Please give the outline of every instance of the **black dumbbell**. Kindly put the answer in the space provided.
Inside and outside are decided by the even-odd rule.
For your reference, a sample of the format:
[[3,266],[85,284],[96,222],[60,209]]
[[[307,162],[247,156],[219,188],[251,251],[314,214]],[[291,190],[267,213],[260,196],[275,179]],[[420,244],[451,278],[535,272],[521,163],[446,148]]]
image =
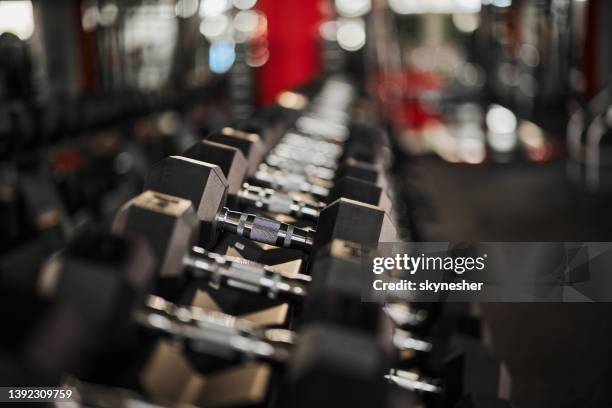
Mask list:
[[[248,174],[257,185],[261,183],[275,189],[289,191],[297,191],[312,194],[319,197],[327,197],[332,186],[331,179],[326,180],[309,176],[299,171],[299,166],[289,160],[285,161],[299,172],[293,172],[287,169],[280,169],[261,162],[264,143],[260,140],[259,135],[237,132],[231,128],[225,128],[208,136],[208,140],[236,148],[242,152],[247,160]],[[372,182],[385,189],[388,184],[383,170],[379,164],[369,163],[347,157],[339,167],[336,178],[352,177]],[[326,172],[333,179],[335,172]],[[313,165],[312,168],[321,168]]]
[[385,377],[391,382],[406,388],[424,393],[431,406],[447,408],[508,408],[512,406],[502,394],[509,389],[509,377],[502,363],[489,353],[478,340],[460,336],[452,336],[441,371],[442,377],[437,380],[421,378],[413,372],[402,370],[393,370]]
[[327,244],[330,240],[335,238],[348,240],[366,245],[377,245],[379,241],[395,240],[395,228],[384,210],[377,207],[342,198],[329,205],[320,212],[317,231],[314,235],[309,231],[286,224],[252,215],[231,211],[224,207],[226,203],[228,184],[219,167],[191,159],[174,156],[157,163],[152,169],[145,184],[146,189],[187,199],[191,201],[202,224],[201,235],[201,244],[207,248],[215,244],[219,232],[226,231],[259,242],[279,247],[299,249],[309,251],[315,246],[319,247]]
[[[294,347],[266,340],[256,328],[236,318],[195,308],[177,305],[153,296],[146,298],[147,288],[152,285],[151,255],[139,251],[140,244],[95,231],[87,231],[68,246],[64,252],[53,259],[42,272],[40,281],[45,283],[44,294],[74,308],[85,323],[83,331],[91,343],[103,349],[124,342],[130,327],[141,327],[173,338],[191,352],[219,355],[231,362],[246,358],[266,361],[289,369],[289,382],[294,395],[303,395],[297,403],[301,405],[314,392],[314,399],[325,406],[336,402],[352,388],[358,386],[360,398],[354,401],[359,406],[384,401],[384,376],[388,371],[387,363],[375,339],[361,332],[326,324],[313,324],[302,329],[298,345]],[[332,391],[327,387],[334,382],[337,387]],[[107,363],[122,364],[116,360]],[[145,297],[144,307],[139,305]],[[131,253],[135,248],[139,254]]]
[[[248,176],[257,178],[259,164],[263,161],[266,150],[265,143],[258,134],[242,132],[230,127],[226,127],[218,131],[211,133],[206,139],[212,142],[223,144],[237,148],[242,151],[247,160],[248,166]],[[293,169],[298,175],[301,171],[302,165],[296,161],[292,162],[286,159],[270,154],[268,158],[277,158],[277,165],[293,166]],[[333,171],[312,165],[311,170],[327,177],[333,176]]]
[[[302,301],[309,298],[306,316],[308,321],[327,321],[336,324],[345,324],[374,332],[383,330],[382,311],[378,304],[361,302],[361,281],[359,272],[359,251],[366,251],[361,246],[336,240],[327,248],[317,253],[312,268],[317,277],[312,286],[308,286],[311,280],[309,276],[301,275],[292,277],[284,276],[273,269],[260,264],[246,263],[242,260],[211,253],[192,245],[198,234],[199,223],[189,201],[149,191],[140,195],[124,206],[115,219],[113,230],[120,235],[140,235],[148,241],[159,258],[155,269],[163,292],[175,292],[182,281],[195,278],[220,285],[271,297]],[[414,348],[420,346],[415,343]]]
[[198,236],[199,222],[189,200],[148,191],[127,203],[117,215],[113,227],[114,232],[123,235],[138,235],[147,240],[159,258],[155,268],[160,284],[160,292],[169,293],[177,291],[183,282],[194,278],[237,289],[265,295],[271,298],[283,298],[301,302],[308,297],[311,311],[309,320],[316,321],[322,316],[327,316],[329,321],[336,324],[344,323],[372,331],[381,330],[381,309],[377,303],[361,303],[361,283],[359,271],[360,253],[367,250],[358,245],[337,240],[316,254],[313,266],[317,278],[312,286],[308,286],[311,280],[310,276],[302,275],[285,276],[267,266],[208,252],[201,248],[193,245]]
[[231,146],[237,148],[243,153],[247,160],[247,174],[250,176],[254,176],[257,170],[258,165],[262,161],[266,151],[265,145],[258,134],[243,132],[230,127],[226,127],[216,132],[211,133],[206,139],[212,142]]
[[302,300],[307,294],[305,283],[310,281],[309,276],[302,276],[298,279],[286,277],[266,266],[208,252],[193,243],[198,240],[200,223],[189,200],[150,191],[146,191],[126,204],[118,213],[113,224],[113,230],[116,234],[129,236],[138,235],[147,240],[158,258],[155,269],[160,282],[160,287],[170,287],[159,291],[163,293],[175,292],[180,287],[180,283],[188,279],[202,279],[216,284],[265,295],[271,298],[286,298],[294,300]]
[[[291,215],[297,218],[317,219],[320,211],[325,207],[325,203],[318,201],[310,202],[296,199],[285,193],[276,192],[272,189],[251,185],[245,182],[247,166],[246,160],[240,150],[236,148],[208,141],[202,141],[185,152],[184,156],[200,161],[214,164],[219,166],[228,180],[228,192],[235,197],[238,207],[242,204],[270,212]],[[390,213],[392,207],[390,198],[382,188],[371,182],[352,177],[346,177],[337,181],[326,200],[332,202],[340,198],[345,198],[377,206]]]
[[379,304],[372,302],[362,302],[362,280],[359,273],[361,258],[367,249],[355,244],[336,240],[326,248],[317,252],[312,268],[314,279],[306,276],[288,278],[265,266],[210,253],[192,245],[198,231],[198,222],[189,201],[152,192],[145,192],[126,205],[116,218],[113,228],[117,234],[131,236],[140,236],[148,240],[152,248],[159,257],[155,270],[158,278],[156,292],[172,297],[180,290],[181,282],[200,280],[207,285],[211,283],[216,287],[226,287],[274,298],[280,298],[301,303],[306,299],[307,305],[303,316],[306,323],[324,323],[347,327],[368,333],[378,339],[381,348],[389,356],[395,355],[395,348],[419,354],[431,351],[431,343],[415,338],[411,333],[396,329]]

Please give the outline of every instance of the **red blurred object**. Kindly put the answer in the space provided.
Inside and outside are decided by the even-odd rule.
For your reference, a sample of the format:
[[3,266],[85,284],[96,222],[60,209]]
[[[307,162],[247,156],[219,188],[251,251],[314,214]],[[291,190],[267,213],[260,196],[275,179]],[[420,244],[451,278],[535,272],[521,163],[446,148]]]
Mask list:
[[53,172],[64,174],[72,174],[77,172],[83,165],[82,161],[82,157],[80,153],[77,149],[66,149],[55,152],[51,157],[50,162],[50,166]]
[[321,57],[319,27],[324,18],[322,0],[294,1],[260,0],[257,7],[266,15],[268,24],[268,31],[267,35],[270,57],[266,64],[257,70],[258,98],[259,103],[266,104],[273,103],[277,95],[283,91],[304,84],[313,79],[319,74],[321,66]]
[[[428,123],[442,121],[441,116],[435,107],[426,98],[426,94],[439,94],[443,91],[445,83],[442,77],[436,73],[413,70],[408,70],[403,73],[391,75],[378,79],[377,91],[381,100],[391,104],[396,104],[395,109],[386,109],[394,112],[394,122],[401,127],[415,130],[419,130],[425,127]],[[398,93],[398,86],[403,90]],[[395,100],[399,97],[402,100]]]

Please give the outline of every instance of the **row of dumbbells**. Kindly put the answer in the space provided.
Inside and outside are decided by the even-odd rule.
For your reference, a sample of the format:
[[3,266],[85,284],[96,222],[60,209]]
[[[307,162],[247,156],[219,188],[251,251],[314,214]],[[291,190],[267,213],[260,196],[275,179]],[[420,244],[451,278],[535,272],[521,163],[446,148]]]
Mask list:
[[[171,157],[154,166],[146,180],[146,191],[123,207],[113,223],[114,234],[97,231],[84,231],[34,279],[36,290],[79,313],[75,329],[52,333],[63,338],[66,359],[74,358],[74,349],[84,349],[76,371],[79,378],[96,383],[132,386],[157,400],[174,404],[178,401],[206,405],[231,405],[243,398],[236,378],[251,378],[249,399],[240,404],[293,404],[297,406],[351,404],[374,406],[419,398],[416,394],[402,392],[385,381],[422,393],[439,393],[441,387],[397,366],[397,352],[416,354],[429,351],[432,344],[413,337],[408,331],[397,329],[377,304],[361,303],[360,255],[373,249],[382,239],[395,239],[389,211],[344,197],[358,189],[340,190],[329,205],[308,198],[311,206],[318,209],[316,216],[306,215],[307,222],[319,221],[316,232],[277,221],[227,210],[228,203],[274,212],[266,198],[288,197],[304,206],[305,201],[268,189],[256,199],[246,201],[239,196],[252,185],[244,186],[250,162],[245,158],[264,144],[258,136],[226,128],[210,138],[223,137],[230,147],[204,141],[188,151],[187,157]],[[299,333],[254,323],[250,320],[211,310],[211,301],[203,295],[212,288],[228,288],[261,297],[287,299],[299,316]],[[227,255],[228,250],[217,245],[229,231],[240,238],[231,245],[239,255],[262,254],[260,250],[246,251],[247,238],[275,246],[295,248],[310,254],[301,270],[288,273],[266,265]],[[124,357],[133,354],[135,344],[143,355],[134,378],[118,378],[126,371]],[[273,377],[285,385],[277,389],[291,390],[270,402]],[[224,381],[232,387],[228,392],[215,392],[203,384]],[[418,326],[423,315],[408,312],[403,314],[408,326]],[[357,159],[342,157],[342,167],[350,174]],[[184,296],[186,287],[196,283],[196,296]],[[142,330],[153,345],[145,351]],[[308,182],[328,188],[307,174]],[[278,211],[299,218],[300,212]],[[57,318],[52,308],[44,316]],[[232,183],[236,193],[226,197]],[[373,169],[363,163],[357,170]],[[380,194],[368,196],[380,201]],[[352,140],[345,150],[350,152]]]
[[[179,154],[221,123],[228,123],[220,107],[204,101],[192,105],[186,104],[182,113],[172,110],[151,113],[101,130],[85,131],[80,136],[68,138],[51,146],[40,145],[40,149],[30,149],[0,164],[0,221],[5,227],[5,232],[0,239],[0,271],[13,265],[15,259],[23,258],[34,259],[60,248],[76,226],[91,221],[107,222],[121,205],[140,191],[148,171],[152,164],[171,154]],[[239,122],[232,124],[238,129],[248,128],[261,129],[260,123],[265,123],[265,132],[269,140],[277,139],[292,121],[296,111],[277,105],[260,110],[249,122]]]
[[[170,176],[168,185],[185,183],[186,190],[199,189],[202,195],[197,202],[151,191],[146,192],[126,205],[116,219],[114,231],[131,235],[139,233],[150,242],[160,258],[152,269],[157,272],[158,284],[156,289],[167,294],[167,281],[180,279],[181,270],[188,269],[198,278],[214,283],[233,282],[236,288],[264,288],[269,296],[284,293],[286,280],[270,268],[209,253],[202,248],[190,246],[194,239],[199,238],[202,246],[213,247],[217,231],[233,225],[227,222],[228,210],[219,211],[219,206],[225,202],[227,182],[218,167],[189,159],[170,158],[153,169],[147,182],[147,187]],[[102,307],[100,296],[106,288],[119,289],[116,285],[100,284],[106,279],[122,279],[123,273],[143,276],[144,272],[135,270],[151,267],[154,262],[128,242],[107,235],[89,231],[79,237],[59,256],[47,265],[37,283],[48,296],[61,298],[68,304],[75,304],[79,310],[92,312],[91,306],[79,303],[79,298],[98,305],[85,321],[95,327],[94,331],[105,337],[119,327],[118,314],[107,315],[110,306]],[[279,231],[285,231],[282,246],[294,246],[310,251],[315,241],[307,230],[296,231],[297,240],[288,230],[292,227],[251,215],[247,216],[233,214],[237,220],[234,232],[269,243],[279,243]],[[239,338],[243,328],[237,323],[232,335],[230,328],[214,324],[219,322],[219,314],[207,322],[209,330],[203,330],[196,334],[201,344],[223,345],[234,353],[251,354],[282,363],[286,358],[280,347],[263,347],[263,341],[242,344],[230,341],[216,332],[220,330]],[[134,316],[144,327],[167,332],[168,326],[159,323],[165,318],[175,330],[171,330],[173,337],[182,337],[190,342],[198,340],[191,337],[187,315],[181,317],[187,310],[157,297],[149,297],[147,302],[149,314]],[[376,334],[372,338],[364,337],[365,345],[371,343],[372,361],[377,370],[383,360],[380,355],[379,308],[374,308],[370,313],[370,321],[362,320],[359,312],[352,315],[359,325],[365,325]],[[353,256],[353,264],[341,268],[344,278],[351,277],[346,273],[354,273],[357,258],[354,253],[360,248],[337,240],[333,246],[336,252],[343,251]],[[152,284],[150,280],[141,279],[138,285],[128,285],[119,291],[134,294],[136,288],[139,296],[129,296],[133,299],[141,299]],[[311,279],[303,275],[303,284],[290,286],[289,294],[304,298],[307,291],[304,287]],[[310,315],[325,314],[329,311],[341,312],[336,308],[322,308],[322,301],[311,301]],[[96,285],[91,286],[92,293],[86,294],[87,281],[91,280],[93,271],[105,271]],[[342,340],[343,330],[336,329],[333,346],[348,347]],[[207,314],[200,309],[193,320],[201,326],[205,323]],[[324,290],[320,290],[321,300],[330,295],[334,302],[343,299]],[[331,330],[314,330],[315,336],[326,337]],[[384,372],[380,372],[373,384],[381,387]],[[380,392],[366,392],[367,398],[381,398]],[[349,318],[341,313],[333,318],[342,323]],[[193,209],[193,204],[210,217],[203,218]],[[107,296],[119,305],[126,306],[114,296]],[[213,202],[212,219],[210,209],[205,208],[208,202]],[[367,238],[368,244],[376,244],[378,239]],[[180,173],[173,169],[188,169],[188,173]],[[311,380],[303,380],[306,388],[310,386]],[[132,314],[126,310],[122,315],[131,318]],[[360,336],[350,336],[354,343]],[[360,302],[349,302],[354,308]],[[271,231],[275,231],[275,238],[271,238]],[[236,169],[232,161],[229,168]],[[247,333],[245,339],[255,335]],[[391,340],[394,336],[381,336]],[[240,232],[245,227],[249,233]],[[356,281],[354,276],[347,282]],[[181,166],[187,162],[191,167]],[[427,348],[427,343],[422,343],[422,347]],[[207,232],[198,233],[199,228]],[[345,396],[336,395],[346,401]],[[309,338],[302,333],[301,338]],[[316,347],[316,352],[323,351]],[[106,248],[107,252],[98,250]],[[323,394],[321,398],[329,398]]]

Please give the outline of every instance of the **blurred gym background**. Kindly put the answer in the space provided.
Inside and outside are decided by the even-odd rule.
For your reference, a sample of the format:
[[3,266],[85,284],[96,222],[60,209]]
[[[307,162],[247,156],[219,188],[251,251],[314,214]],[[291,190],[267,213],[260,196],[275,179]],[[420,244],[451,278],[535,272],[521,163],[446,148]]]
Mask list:
[[[253,115],[274,121],[276,108],[303,108],[309,85],[333,73],[347,73],[374,105],[363,109],[384,123],[394,143],[399,215],[405,216],[407,233],[413,240],[490,241],[610,241],[612,176],[612,2],[603,0],[142,0],[76,0],[32,1],[0,0],[0,248],[3,269],[13,264],[36,263],[59,246],[74,227],[93,221],[108,221],[122,203],[142,190],[142,180],[151,163],[184,150],[209,131]],[[516,376],[516,393],[541,406],[594,406],[610,399],[609,307],[605,305],[518,305],[514,307],[491,305],[483,312],[496,336],[498,350]]]
[[[353,0],[284,2],[271,0],[53,1],[0,1],[0,145],[3,215],[3,248],[17,244],[26,235],[11,207],[17,173],[48,165],[55,180],[66,190],[68,211],[88,219],[113,210],[100,208],[100,199],[112,186],[90,186],[87,192],[70,192],[71,179],[90,170],[92,161],[114,156],[111,151],[130,138],[146,140],[158,157],[188,143],[195,137],[189,130],[208,131],[229,119],[242,119],[278,100],[288,106],[301,102],[281,93],[335,72],[350,72],[364,91],[376,96],[377,110],[388,126],[404,159],[399,161],[397,172],[405,176],[406,210],[413,213],[413,233],[417,239],[603,239],[611,221],[604,196],[610,188],[610,151],[606,148],[610,125],[611,28],[607,22],[612,12],[608,1]],[[116,155],[115,172],[129,173],[134,162],[132,154]],[[85,144],[89,159],[73,148]],[[98,183],[109,183],[101,175]]]

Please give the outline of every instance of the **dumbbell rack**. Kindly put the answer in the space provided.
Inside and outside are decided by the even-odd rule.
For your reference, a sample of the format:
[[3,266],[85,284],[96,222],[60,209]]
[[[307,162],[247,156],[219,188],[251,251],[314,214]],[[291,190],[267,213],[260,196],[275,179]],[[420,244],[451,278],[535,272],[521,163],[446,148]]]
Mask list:
[[[47,359],[7,358],[18,369],[6,380],[73,388],[84,406],[112,406],[128,403],[225,407],[397,406],[453,407],[469,390],[462,381],[473,374],[474,360],[455,356],[444,365],[451,374],[436,382],[426,377],[444,375],[427,364],[435,343],[427,341],[436,308],[428,305],[361,303],[359,289],[345,290],[358,282],[360,252],[376,250],[377,242],[352,242],[350,222],[331,230],[329,241],[309,252],[257,243],[237,231],[249,219],[239,215],[232,231],[222,230],[216,242],[205,249],[191,244],[192,236],[184,233],[185,254],[174,243],[163,248],[145,243],[151,237],[114,237],[107,231],[83,228],[64,246],[62,234],[54,234],[52,249],[63,248],[39,268],[9,270],[28,256],[29,251],[3,264],[1,282],[28,289],[28,301],[12,295],[1,299],[8,304],[24,304],[32,314],[44,310],[32,325],[49,338],[56,334],[72,352],[64,350],[57,366],[45,366]],[[318,210],[355,192],[340,189],[346,178],[359,180],[350,186],[369,185],[360,192],[366,201],[354,203],[384,214],[387,232],[378,234],[379,240],[398,240],[394,185],[389,173],[391,148],[383,130],[352,113],[360,101],[354,86],[344,78],[328,78],[310,94],[297,91],[284,94],[283,103],[255,120],[229,124],[222,135],[212,141],[234,151],[247,164],[235,190],[242,186],[242,201],[231,197],[228,204],[243,206],[249,214],[268,217],[270,223],[288,223],[306,231],[328,228]],[[198,224],[196,213],[207,211],[205,200],[196,207],[187,199],[149,191],[125,205],[139,204],[136,210],[170,214],[182,223]],[[164,290],[168,275],[156,275],[153,294],[142,278],[162,259],[188,269],[191,274],[172,280],[172,292]],[[20,335],[45,349],[47,338],[27,329]],[[80,336],[71,337],[57,324],[60,318]],[[293,210],[297,204],[311,208],[309,215]],[[123,330],[138,324],[137,336]],[[29,302],[32,291],[39,300]],[[176,239],[176,226],[170,235]],[[368,221],[352,218],[353,223]]]

